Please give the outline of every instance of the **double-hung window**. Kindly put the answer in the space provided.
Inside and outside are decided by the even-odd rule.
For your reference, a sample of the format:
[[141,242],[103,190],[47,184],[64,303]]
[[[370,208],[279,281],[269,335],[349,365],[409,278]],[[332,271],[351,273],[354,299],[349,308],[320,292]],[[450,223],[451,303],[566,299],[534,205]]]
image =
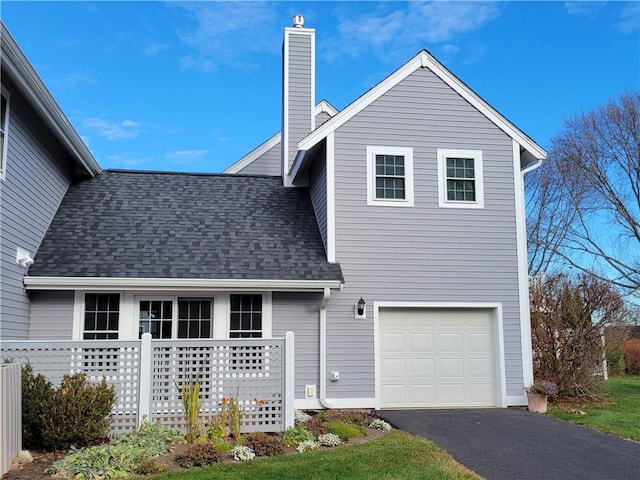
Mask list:
[[367,158],[367,204],[372,205],[401,206],[413,206],[413,149],[403,147],[367,146],[366,150]]
[[7,150],[9,123],[9,94],[3,90],[0,94],[0,179],[5,179],[7,156]]
[[83,334],[83,339],[88,340],[118,339],[120,308],[120,295],[109,293],[87,293],[85,296],[85,304]]
[[437,153],[438,169],[439,203],[440,207],[459,208],[484,208],[483,176],[482,152],[478,150],[464,150],[438,149]]
[[229,338],[262,338],[263,328],[262,295],[258,294],[232,294],[230,297],[230,325]]

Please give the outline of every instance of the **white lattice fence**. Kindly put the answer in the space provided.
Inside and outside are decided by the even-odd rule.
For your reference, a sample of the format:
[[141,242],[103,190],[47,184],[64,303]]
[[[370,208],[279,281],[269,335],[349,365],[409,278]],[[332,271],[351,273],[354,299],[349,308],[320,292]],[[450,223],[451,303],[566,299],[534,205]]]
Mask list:
[[285,343],[283,339],[262,340],[248,339],[215,341],[187,341],[165,340],[152,342],[152,394],[151,417],[176,428],[183,427],[182,404],[178,387],[185,383],[198,379],[201,383],[202,415],[204,422],[221,411],[223,398],[234,397],[244,412],[242,430],[246,432],[255,431],[281,431],[284,419],[284,384],[285,380],[284,357]]
[[98,340],[37,342],[31,341],[0,342],[1,359],[31,364],[34,374],[43,374],[57,387],[65,374],[85,372],[91,381],[100,381],[104,376],[108,384],[115,386],[117,398],[112,417],[111,434],[117,434],[135,429],[145,415],[150,421],[158,420],[175,428],[184,428],[183,408],[179,388],[184,382],[197,379],[201,381],[202,408],[201,417],[205,421],[221,411],[223,397],[235,397],[244,410],[243,431],[279,431],[293,424],[293,333],[287,333],[286,339],[182,340],[151,340],[148,333],[139,341]]

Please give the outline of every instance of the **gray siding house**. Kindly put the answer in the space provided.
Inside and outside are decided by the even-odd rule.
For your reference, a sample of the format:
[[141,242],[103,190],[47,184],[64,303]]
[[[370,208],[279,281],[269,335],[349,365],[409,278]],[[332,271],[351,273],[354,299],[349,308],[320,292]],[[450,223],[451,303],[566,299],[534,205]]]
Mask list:
[[487,407],[526,404],[523,386],[533,381],[529,323],[523,176],[545,159],[545,151],[424,50],[338,113],[327,101],[315,102],[315,34],[298,16],[284,33],[281,131],[218,175],[106,170],[93,178],[73,179],[41,242],[33,247],[34,262],[21,280],[31,299],[22,317],[28,339],[136,339],[145,331],[157,338],[209,338],[278,337],[291,330],[295,333],[295,403],[297,408]]

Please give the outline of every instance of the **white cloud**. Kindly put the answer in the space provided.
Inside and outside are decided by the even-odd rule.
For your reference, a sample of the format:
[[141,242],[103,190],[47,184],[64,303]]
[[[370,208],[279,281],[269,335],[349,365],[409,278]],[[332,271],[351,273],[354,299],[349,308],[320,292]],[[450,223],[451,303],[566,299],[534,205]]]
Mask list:
[[597,15],[606,2],[602,1],[567,1],[564,5],[566,10],[568,14],[574,16],[593,17]]
[[617,30],[625,34],[629,34],[639,30],[640,28],[640,3],[627,2],[620,13],[620,21],[614,25]]
[[108,166],[108,168],[132,168],[147,164],[155,160],[151,157],[139,157],[133,156],[127,153],[122,154],[110,155],[106,156],[105,166]]
[[108,140],[127,139],[135,138],[143,131],[140,123],[130,120],[126,120],[119,122],[114,122],[95,117],[93,118],[86,118],[82,120],[83,127],[87,129],[93,130],[95,134]]
[[183,9],[195,22],[195,28],[178,33],[179,38],[194,51],[183,58],[181,63],[183,68],[194,68],[204,71],[212,71],[216,65],[249,65],[244,58],[247,53],[279,53],[281,29],[276,26],[279,25],[276,3],[267,2],[197,2],[195,3],[176,3],[171,6]]
[[200,149],[202,150],[179,150],[171,152],[166,155],[167,159],[171,160],[177,164],[185,164],[192,163],[198,160],[206,154],[207,150]]
[[64,76],[59,78],[50,80],[51,85],[54,85],[58,87],[74,87],[81,84],[91,84],[96,83],[96,79],[92,76],[87,74],[81,73],[69,73]]
[[372,53],[383,59],[394,55],[401,50],[404,57],[409,53],[416,53],[419,49],[445,43],[449,54],[460,47],[455,43],[460,42],[460,37],[483,27],[502,14],[499,6],[493,2],[409,2],[405,8],[399,8],[397,3],[379,3],[371,13],[347,14],[338,14],[337,36],[320,43],[321,55],[330,61],[346,55],[354,58],[366,54]]
[[149,56],[154,56],[163,51],[169,49],[169,44],[163,43],[156,43],[152,42],[147,44],[143,47],[143,51],[144,55]]

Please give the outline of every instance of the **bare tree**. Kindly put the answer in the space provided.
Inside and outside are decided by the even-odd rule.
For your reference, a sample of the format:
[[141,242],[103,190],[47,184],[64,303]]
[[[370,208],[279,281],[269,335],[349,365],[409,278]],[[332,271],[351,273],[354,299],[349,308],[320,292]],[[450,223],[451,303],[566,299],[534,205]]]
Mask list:
[[529,266],[532,274],[552,271],[555,265],[569,266],[596,276],[630,292],[640,292],[640,93],[622,94],[618,99],[596,110],[578,115],[567,121],[563,130],[553,139],[550,159],[527,179],[528,199]]

